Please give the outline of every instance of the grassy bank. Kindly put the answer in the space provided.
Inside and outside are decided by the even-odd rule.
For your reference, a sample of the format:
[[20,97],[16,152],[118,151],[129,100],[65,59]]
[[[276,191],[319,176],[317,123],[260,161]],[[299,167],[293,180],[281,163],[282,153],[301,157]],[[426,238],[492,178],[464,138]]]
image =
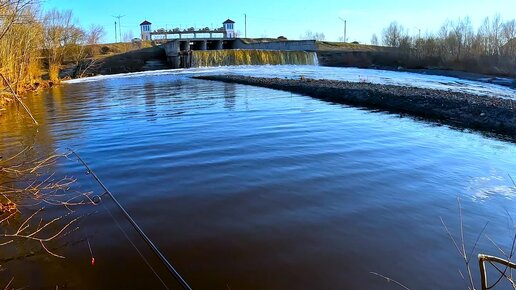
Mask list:
[[[60,80],[84,77],[102,74],[112,74],[142,71],[147,70],[146,63],[150,60],[160,60],[165,62],[166,58],[162,49],[158,47],[153,46],[151,42],[142,42],[138,43],[118,43],[91,45],[87,45],[81,48],[83,55],[82,59],[74,59],[74,55],[69,55],[63,60],[63,64],[59,68],[58,76],[57,80],[52,81],[51,73],[45,59],[40,56],[47,54],[45,50],[39,50],[34,52],[33,62],[26,67],[31,69],[30,74],[25,75],[21,73],[12,73],[18,65],[14,63],[12,69],[8,66],[4,66],[0,71],[4,74],[19,96],[42,89],[48,88],[53,86],[59,84]],[[6,82],[0,81],[0,114],[5,111],[9,103],[16,101]]]
[[142,42],[138,43],[119,43],[98,45],[90,47],[87,49],[95,52],[79,62],[69,61],[64,65],[59,75],[60,79],[71,79],[97,75],[101,74],[103,75],[125,73],[136,72],[154,69],[149,63],[154,61],[159,63],[163,66],[166,66],[166,56],[163,49],[154,45],[150,42]]

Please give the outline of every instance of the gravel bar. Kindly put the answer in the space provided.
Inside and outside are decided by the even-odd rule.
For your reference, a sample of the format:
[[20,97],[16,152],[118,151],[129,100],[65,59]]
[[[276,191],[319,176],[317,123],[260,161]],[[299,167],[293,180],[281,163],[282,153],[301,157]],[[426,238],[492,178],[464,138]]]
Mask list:
[[402,113],[437,121],[455,126],[496,133],[516,138],[516,100],[490,96],[483,96],[472,94],[411,87],[378,84],[328,80],[300,79],[264,78],[229,75],[216,75],[214,76],[198,76],[194,78],[199,79],[256,86],[292,92],[332,102],[383,110],[396,113]]

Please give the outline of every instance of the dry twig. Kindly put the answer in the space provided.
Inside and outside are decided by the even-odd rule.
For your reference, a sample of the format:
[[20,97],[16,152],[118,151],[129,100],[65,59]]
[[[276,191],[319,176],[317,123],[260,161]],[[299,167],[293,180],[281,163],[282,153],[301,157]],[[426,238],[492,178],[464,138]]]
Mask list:
[[371,272],[369,273],[384,279],[388,282],[390,283],[391,282],[402,288],[406,290],[410,290],[411,289],[401,283],[393,279],[388,277],[375,272]]
[[[32,148],[26,147],[19,152],[8,158],[0,160],[0,178],[10,180],[17,181],[0,183],[0,228],[3,228],[3,234],[0,234],[0,246],[13,245],[17,242],[36,242],[43,251],[56,258],[64,258],[64,256],[56,253],[48,244],[53,243],[67,235],[69,230],[82,218],[76,215],[74,207],[88,205],[96,205],[92,192],[73,191],[77,180],[68,176],[57,178],[55,172],[50,171],[51,166],[55,165],[61,159],[67,159],[69,154],[53,154],[44,158],[26,161],[26,156]],[[55,217],[48,217],[43,206],[62,207],[68,210],[68,213]],[[3,206],[16,206],[8,211],[2,211]],[[22,216],[27,215],[22,221],[18,221],[18,216]]]
[[459,213],[460,239],[459,242],[454,238],[441,216],[440,220],[449,238],[453,243],[458,253],[461,257],[465,265],[465,268],[467,273],[466,277],[459,268],[459,273],[468,286],[469,290],[476,290],[470,263],[474,252],[477,247],[480,238],[487,228],[488,222],[485,225],[482,230],[479,234],[469,254],[466,250],[466,244],[464,236],[464,225],[463,220],[462,207],[460,202],[460,198],[457,198]]

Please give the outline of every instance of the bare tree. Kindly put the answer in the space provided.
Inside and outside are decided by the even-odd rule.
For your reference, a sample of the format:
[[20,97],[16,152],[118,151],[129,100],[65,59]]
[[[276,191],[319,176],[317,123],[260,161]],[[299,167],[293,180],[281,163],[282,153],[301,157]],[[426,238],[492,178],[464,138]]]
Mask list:
[[516,38],[516,22],[515,18],[504,23],[503,26],[502,31],[505,41],[509,41],[514,38]]
[[407,34],[404,27],[396,22],[394,21],[395,22],[391,22],[389,26],[383,30],[382,35],[382,43],[387,46],[396,47],[400,47],[402,39]]
[[377,45],[375,46],[379,45],[378,38],[376,34],[377,33],[374,33],[371,38],[371,45]]
[[301,36],[302,39],[313,40],[322,41],[326,38],[324,33],[321,33],[317,32],[313,33],[311,30],[307,30],[304,35]]
[[496,56],[500,53],[500,49],[502,45],[502,41],[503,37],[502,35],[503,23],[502,23],[500,14],[495,14],[492,19],[491,25],[491,29],[492,29],[491,33],[492,51],[493,51]]
[[125,33],[124,33],[123,37],[123,41],[127,43],[131,42],[134,37],[134,35],[132,31],[131,30],[129,31]]
[[481,45],[483,49],[483,53],[487,55],[499,55],[500,50],[502,43],[503,38],[502,34],[503,30],[503,26],[500,15],[496,14],[491,19],[488,17],[485,18],[478,32],[477,36]]
[[467,18],[459,19],[455,22],[448,22],[447,24],[449,28],[446,35],[443,35],[445,41],[450,54],[455,56],[455,59],[458,61],[465,55],[469,54],[473,43],[474,35],[472,26],[469,17],[465,17]]
[[105,31],[103,27],[99,25],[91,25],[87,33],[87,44],[91,45],[95,45],[100,43],[102,39],[105,35]]
[[44,28],[45,30],[43,43],[46,51],[49,70],[49,76],[51,81],[58,82],[60,68],[66,54],[67,50],[71,44],[77,44],[77,41],[83,36],[76,27],[73,20],[73,14],[71,10],[60,11],[56,9],[53,9],[46,13],[43,20]]
[[427,33],[422,37],[409,37],[405,29],[395,21],[382,31],[382,41],[384,45],[401,48],[401,52],[406,54],[407,65],[428,66],[441,66],[452,69],[469,70],[484,73],[498,73],[502,71],[512,76],[516,70],[516,20],[512,19],[507,21],[501,19],[500,15],[497,14],[491,17],[486,17],[478,29],[474,31],[471,21],[468,17],[458,19],[454,21],[446,21],[436,33]]
[[509,56],[516,55],[516,20],[512,20],[508,21],[503,24],[502,32],[503,38],[503,44],[501,53],[506,56]]
[[26,11],[26,8],[30,8],[38,2],[35,0],[0,0],[0,12],[2,13],[2,17],[0,35],[0,39],[2,39],[15,23],[21,21]]
[[35,82],[39,77],[40,73],[38,64],[41,32],[41,28],[36,18],[37,1],[21,0],[0,0],[0,73],[4,77],[0,82],[0,86],[13,88],[13,93],[21,93]]

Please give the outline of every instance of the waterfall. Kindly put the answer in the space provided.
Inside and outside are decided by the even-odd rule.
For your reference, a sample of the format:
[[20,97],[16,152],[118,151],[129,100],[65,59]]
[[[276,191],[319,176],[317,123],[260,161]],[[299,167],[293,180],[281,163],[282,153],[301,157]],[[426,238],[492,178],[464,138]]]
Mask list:
[[294,51],[264,50],[243,50],[238,49],[234,50],[224,50],[202,51],[193,51],[192,54],[191,67],[210,67],[219,66],[242,65],[266,65],[264,64],[277,65],[291,64],[302,65],[318,65],[318,60],[316,52]]

